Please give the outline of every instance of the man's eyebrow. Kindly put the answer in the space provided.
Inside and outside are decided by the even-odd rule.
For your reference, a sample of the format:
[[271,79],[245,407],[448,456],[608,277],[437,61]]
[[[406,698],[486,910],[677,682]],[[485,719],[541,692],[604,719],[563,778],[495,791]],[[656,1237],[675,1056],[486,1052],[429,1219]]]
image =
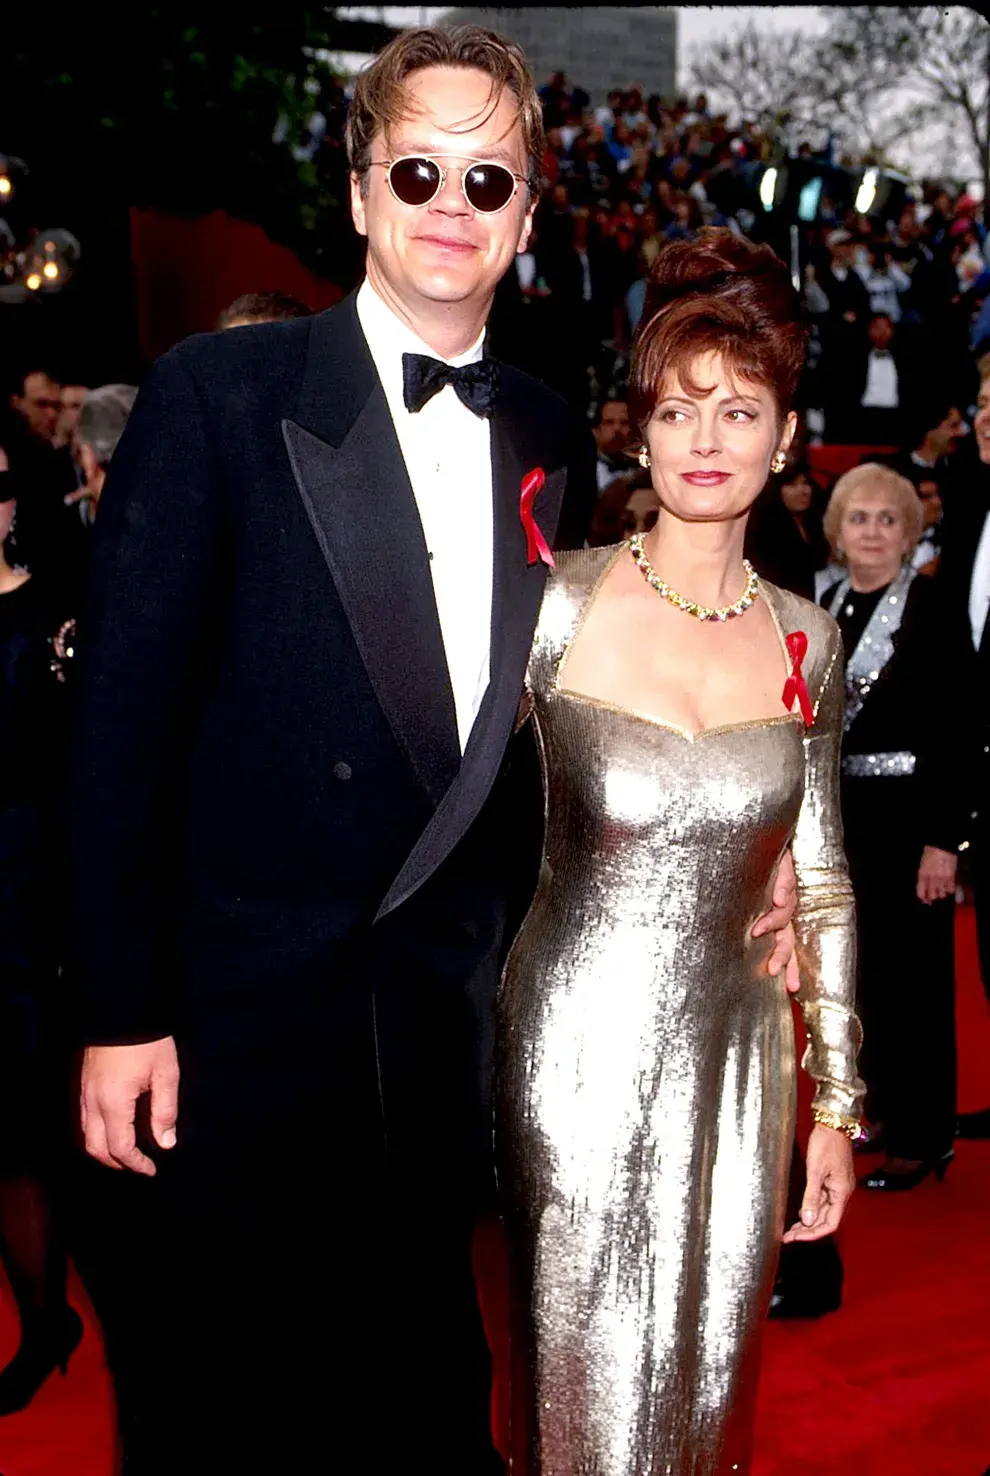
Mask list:
[[495,162],[504,162],[509,165],[517,165],[517,156],[510,150],[495,144],[474,149],[466,147],[463,153],[453,150],[434,151],[428,148],[420,148],[403,139],[393,143],[393,157],[412,156],[420,157],[476,159]]

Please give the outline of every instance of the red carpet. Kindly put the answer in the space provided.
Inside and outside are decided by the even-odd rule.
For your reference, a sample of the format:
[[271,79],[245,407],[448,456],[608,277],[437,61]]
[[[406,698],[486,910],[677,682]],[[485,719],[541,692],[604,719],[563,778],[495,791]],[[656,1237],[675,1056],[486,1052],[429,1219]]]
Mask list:
[[[756,1476],[981,1476],[990,1464],[990,1275],[987,1248],[990,1219],[990,1143],[962,1144],[944,1184],[929,1181],[907,1196],[855,1195],[842,1237],[846,1282],[844,1309],[818,1322],[768,1325],[757,1427]],[[113,1469],[112,1403],[98,1337],[89,1314],[87,1334],[64,1380],[55,1375],[26,1413],[0,1421],[0,1476],[111,1476]],[[959,985],[960,1109],[969,1110],[990,1104],[990,1013],[976,974],[972,910],[964,907],[959,913]],[[495,1424],[500,1437],[504,1427],[506,1351],[501,1247],[494,1229],[479,1235],[479,1264],[496,1365]],[[16,1318],[4,1287],[0,1293],[0,1364],[16,1347]],[[74,1300],[85,1314],[89,1309],[76,1286]]]

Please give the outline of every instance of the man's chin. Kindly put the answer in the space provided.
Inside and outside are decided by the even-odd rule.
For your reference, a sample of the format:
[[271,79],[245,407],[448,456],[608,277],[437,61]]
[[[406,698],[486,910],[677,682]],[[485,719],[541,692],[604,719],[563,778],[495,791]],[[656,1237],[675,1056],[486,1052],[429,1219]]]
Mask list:
[[454,304],[480,296],[480,284],[475,280],[458,279],[445,274],[426,277],[413,282],[413,286],[420,297],[429,302]]

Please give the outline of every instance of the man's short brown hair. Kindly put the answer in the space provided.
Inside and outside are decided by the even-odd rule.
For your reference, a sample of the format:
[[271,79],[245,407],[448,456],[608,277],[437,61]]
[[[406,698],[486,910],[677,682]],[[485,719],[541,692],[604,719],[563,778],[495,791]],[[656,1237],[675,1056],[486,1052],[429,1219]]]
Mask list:
[[[535,194],[540,182],[545,139],[540,99],[520,46],[474,24],[450,27],[420,27],[402,32],[380,52],[371,65],[357,77],[346,126],[346,145],[351,170],[364,177],[370,165],[373,140],[380,131],[387,132],[406,116],[405,83],[411,74],[430,67],[449,67],[480,70],[492,80],[487,109],[493,112],[505,87],[514,94],[528,158],[530,190]],[[476,126],[481,118],[463,119],[465,128]]]
[[307,304],[288,294],[279,291],[241,294],[219,315],[216,325],[217,330],[223,330],[235,324],[257,323],[290,320],[310,316],[312,311]]

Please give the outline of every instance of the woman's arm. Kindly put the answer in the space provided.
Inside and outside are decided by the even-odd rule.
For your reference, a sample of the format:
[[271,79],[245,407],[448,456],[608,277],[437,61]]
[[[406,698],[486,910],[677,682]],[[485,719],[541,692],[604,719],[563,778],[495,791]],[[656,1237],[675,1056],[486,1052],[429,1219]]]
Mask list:
[[843,655],[838,629],[830,629],[826,669],[814,721],[805,738],[807,784],[792,848],[798,880],[797,938],[801,985],[798,996],[809,1040],[802,1064],[817,1083],[813,1106],[816,1123],[808,1145],[807,1185],[799,1222],[787,1232],[785,1240],[818,1239],[835,1230],[854,1185],[850,1136],[860,1121],[865,1088],[856,1070],[862,1031],[854,1010],[856,945],[854,900],[843,848],[839,796],[839,762],[844,706]]
[[857,1056],[862,1034],[854,1009],[856,944],[854,899],[843,848],[839,795],[839,761],[844,705],[842,642],[837,628],[830,633],[825,676],[813,724],[806,737],[806,772],[805,793],[792,848],[798,880],[797,940],[802,985],[798,997],[809,1037],[803,1064],[817,1084],[813,1110],[853,1123],[859,1120],[866,1088],[857,1075]]

